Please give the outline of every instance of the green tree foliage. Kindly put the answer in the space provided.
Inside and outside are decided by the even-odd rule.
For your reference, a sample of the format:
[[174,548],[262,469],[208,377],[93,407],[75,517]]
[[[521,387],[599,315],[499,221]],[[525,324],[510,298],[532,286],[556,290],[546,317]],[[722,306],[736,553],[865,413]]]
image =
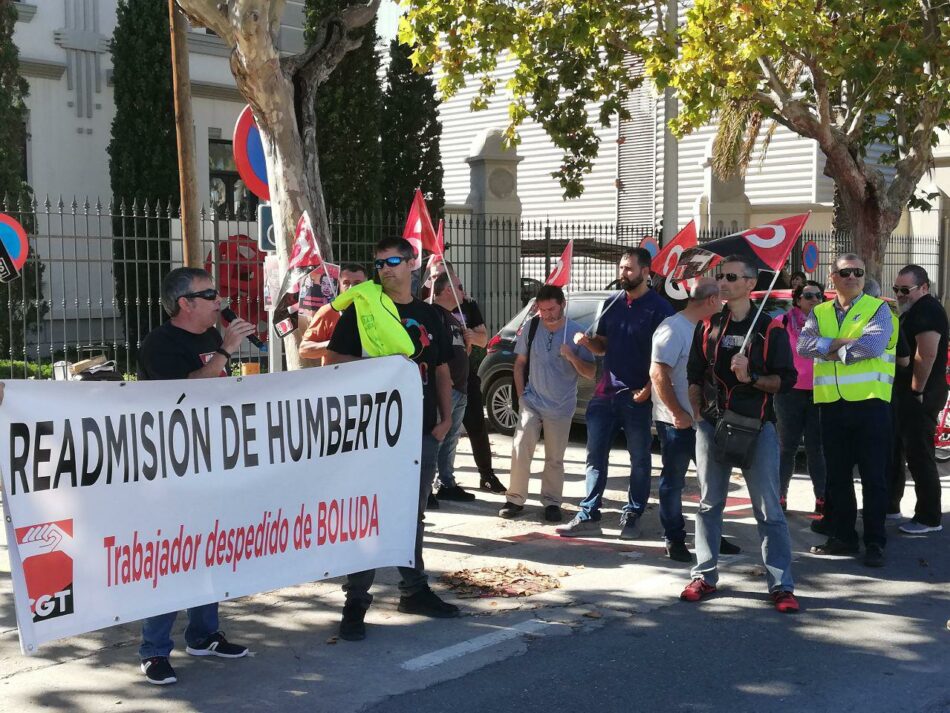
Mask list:
[[[35,218],[32,206],[32,191],[24,179],[25,158],[24,154],[27,111],[25,99],[29,92],[29,85],[19,74],[19,52],[12,39],[17,12],[11,1],[0,0],[0,211],[6,212],[19,222],[30,235],[35,231]],[[7,358],[22,358],[25,354],[27,334],[38,330],[50,308],[43,296],[42,283],[45,267],[31,246],[20,277],[8,283],[0,283],[0,356]],[[6,375],[6,371],[0,368],[0,375]]]
[[126,339],[133,345],[163,318],[157,298],[161,279],[168,269],[170,260],[168,221],[162,218],[170,205],[176,211],[179,199],[179,183],[172,83],[168,9],[167,3],[150,0],[118,0],[116,26],[111,45],[114,70],[114,97],[116,109],[108,152],[114,212],[124,214],[113,219],[113,251],[117,306],[126,320]]
[[[673,86],[682,105],[672,128],[683,136],[724,112],[771,120],[804,137],[815,140],[826,158],[825,174],[834,179],[846,217],[853,230],[855,246],[875,272],[879,267],[890,235],[907,205],[923,207],[927,196],[914,195],[917,184],[931,164],[938,131],[950,122],[950,7],[945,2],[878,0],[759,0],[743,2],[724,0],[696,0],[675,36],[659,34],[648,61],[648,70],[661,87]],[[893,168],[886,172],[864,160],[873,144],[885,146],[883,162]],[[732,141],[735,150],[741,150],[741,141]]]
[[381,127],[383,208],[389,215],[400,215],[407,212],[417,186],[428,196],[427,204],[433,215],[441,214],[444,205],[443,174],[440,151],[441,125],[438,120],[438,101],[431,72],[419,72],[414,69],[410,57],[412,49],[394,39],[390,45],[390,64],[388,68]]
[[627,70],[623,61],[630,54],[640,54],[646,47],[645,30],[661,3],[619,0],[485,0],[475,3],[465,0],[412,0],[400,28],[400,40],[417,47],[411,58],[415,64],[428,68],[438,64],[442,73],[437,86],[445,99],[463,87],[466,75],[479,78],[479,88],[470,108],[483,110],[498,88],[495,70],[506,59],[518,60],[513,77],[503,88],[512,94],[506,137],[509,143],[517,143],[517,128],[527,117],[537,122],[564,153],[562,165],[556,173],[566,197],[577,197],[583,192],[582,178],[591,171],[600,144],[590,120],[589,107],[599,103],[597,118],[606,127],[619,116],[626,118],[622,100],[641,81]]
[[[316,98],[316,139],[319,150],[319,169],[326,205],[342,214],[379,213],[381,206],[381,169],[380,122],[382,107],[382,93],[379,76],[380,62],[376,48],[377,40],[375,21],[351,33],[351,39],[362,39],[362,46],[347,53],[333,72],[318,88]],[[306,7],[307,21],[305,31],[308,42],[312,42],[323,20],[354,4],[348,0],[308,0]]]

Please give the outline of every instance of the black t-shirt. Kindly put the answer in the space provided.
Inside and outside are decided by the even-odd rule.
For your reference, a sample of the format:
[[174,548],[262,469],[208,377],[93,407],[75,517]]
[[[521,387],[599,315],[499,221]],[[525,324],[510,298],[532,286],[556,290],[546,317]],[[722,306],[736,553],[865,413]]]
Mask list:
[[456,318],[455,313],[449,311],[438,305],[435,305],[440,312],[449,335],[451,347],[451,353],[448,363],[452,381],[453,389],[463,393],[467,393],[467,384],[469,373],[469,356],[465,346],[462,323]]
[[[211,360],[224,341],[215,328],[210,328],[202,334],[196,334],[177,327],[169,321],[151,331],[145,338],[140,349],[138,363],[138,380],[164,380],[188,378],[189,374],[200,369]],[[226,372],[222,371],[222,376],[227,376]]]
[[945,391],[947,387],[946,377],[948,338],[948,318],[945,310],[938,300],[928,293],[916,301],[907,312],[900,316],[900,336],[898,344],[898,355],[910,357],[910,365],[905,368],[898,368],[895,381],[898,386],[910,389],[913,375],[913,364],[917,350],[917,335],[930,331],[937,332],[940,336],[935,360],[924,391]]
[[[727,308],[712,317],[708,326],[702,322],[697,325],[687,365],[687,380],[690,385],[702,385],[706,404],[703,415],[706,420],[715,423],[723,409],[727,408],[745,416],[759,418],[765,421],[775,421],[772,395],[764,392],[751,385],[740,383],[730,368],[732,357],[738,352],[755,316],[755,304],[749,314],[742,322],[733,320]],[[786,392],[793,388],[797,375],[786,330],[773,324],[771,318],[762,313],[750,338],[751,345],[747,353],[750,359],[750,371],[761,375],[778,375],[781,380],[780,392]]]
[[[464,325],[471,330],[486,324],[475,299],[467,298],[461,302],[461,313],[464,317]],[[485,350],[483,347],[473,346],[472,350],[469,354],[469,380],[477,377],[477,373],[478,367],[485,354]],[[457,308],[451,312],[458,320],[459,312]]]
[[[423,389],[423,432],[429,432],[438,422],[438,400],[435,376],[436,368],[447,362],[451,354],[451,342],[443,321],[436,307],[414,298],[409,304],[396,304],[400,319],[415,347],[414,354],[410,357],[419,367]],[[357,321],[355,304],[344,310],[329,342],[328,349],[339,354],[357,357],[364,357]]]

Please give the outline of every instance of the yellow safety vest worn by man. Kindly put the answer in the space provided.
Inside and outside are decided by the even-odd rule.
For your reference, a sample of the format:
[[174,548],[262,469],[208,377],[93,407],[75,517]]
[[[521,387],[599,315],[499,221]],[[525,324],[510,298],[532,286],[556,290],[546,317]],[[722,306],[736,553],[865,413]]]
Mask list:
[[397,309],[391,298],[384,293],[381,286],[373,282],[365,282],[351,288],[334,299],[332,303],[333,308],[341,312],[351,304],[355,304],[356,308],[358,329],[363,348],[367,356],[374,357],[398,354],[410,356],[414,353],[414,347],[410,337],[401,323]]
[[[847,401],[862,401],[876,398],[890,403],[895,372],[898,331],[897,317],[891,314],[892,332],[884,351],[880,356],[856,360],[851,363],[821,359],[815,360],[814,375],[814,401],[819,404],[836,402],[840,399]],[[834,301],[825,302],[815,307],[814,312],[821,337],[830,339],[845,338],[857,339],[863,335],[872,319],[884,301],[864,294],[853,303],[840,324]]]

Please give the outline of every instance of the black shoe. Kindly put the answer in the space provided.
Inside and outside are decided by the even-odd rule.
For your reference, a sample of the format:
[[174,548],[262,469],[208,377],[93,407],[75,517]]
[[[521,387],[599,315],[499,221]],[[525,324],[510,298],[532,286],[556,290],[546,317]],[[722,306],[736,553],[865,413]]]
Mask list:
[[831,529],[830,524],[825,517],[821,517],[812,521],[810,525],[810,530],[815,533],[827,536],[831,536]]
[[852,544],[844,542],[833,537],[829,537],[826,542],[809,548],[812,554],[833,556],[848,555],[854,555],[859,552],[859,548],[857,544]]
[[511,519],[516,517],[522,513],[525,507],[514,503],[507,501],[500,509],[498,513],[499,517],[507,519]]
[[451,486],[443,486],[438,489],[436,496],[439,500],[445,500],[466,502],[475,500],[475,495],[466,491],[460,486],[456,484]]
[[880,545],[874,544],[867,544],[865,555],[863,562],[865,566],[872,567],[884,567],[884,549]]
[[544,520],[547,522],[561,522],[563,519],[563,514],[561,508],[556,505],[550,505],[545,507],[544,512]]
[[692,555],[683,541],[675,541],[666,543],[666,549],[668,557],[672,560],[680,562],[687,562],[691,563],[693,559]]
[[401,597],[397,608],[399,612],[437,618],[452,618],[460,616],[459,607],[441,600],[430,588],[411,595]]
[[198,645],[186,647],[186,652],[191,655],[196,656],[213,656],[225,658],[238,658],[246,656],[248,652],[247,647],[234,644],[227,641],[224,636],[223,632],[217,632]]
[[177,679],[176,675],[167,658],[163,656],[158,656],[145,659],[141,662],[141,670],[145,675],[148,682],[155,685],[167,685],[176,683]]
[[499,494],[503,494],[507,492],[506,488],[498,479],[494,473],[489,473],[491,474],[481,476],[480,483],[480,489]]
[[437,498],[436,498],[435,494],[431,493],[428,496],[427,501],[426,510],[436,510],[440,509],[440,505]]
[[720,542],[719,553],[725,555],[735,555],[741,553],[741,547],[732,543],[723,537],[721,537]]
[[339,638],[348,641],[360,641],[366,638],[366,631],[364,620],[366,609],[359,605],[354,603],[347,602],[344,607],[338,633]]

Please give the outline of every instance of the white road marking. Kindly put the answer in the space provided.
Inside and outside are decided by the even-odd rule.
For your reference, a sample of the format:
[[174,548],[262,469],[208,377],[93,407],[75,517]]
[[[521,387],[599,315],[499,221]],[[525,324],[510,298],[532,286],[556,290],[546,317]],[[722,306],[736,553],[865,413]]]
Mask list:
[[498,644],[511,639],[528,634],[535,634],[557,623],[531,619],[516,625],[502,629],[455,644],[406,661],[400,667],[409,671],[418,671],[427,669]]

